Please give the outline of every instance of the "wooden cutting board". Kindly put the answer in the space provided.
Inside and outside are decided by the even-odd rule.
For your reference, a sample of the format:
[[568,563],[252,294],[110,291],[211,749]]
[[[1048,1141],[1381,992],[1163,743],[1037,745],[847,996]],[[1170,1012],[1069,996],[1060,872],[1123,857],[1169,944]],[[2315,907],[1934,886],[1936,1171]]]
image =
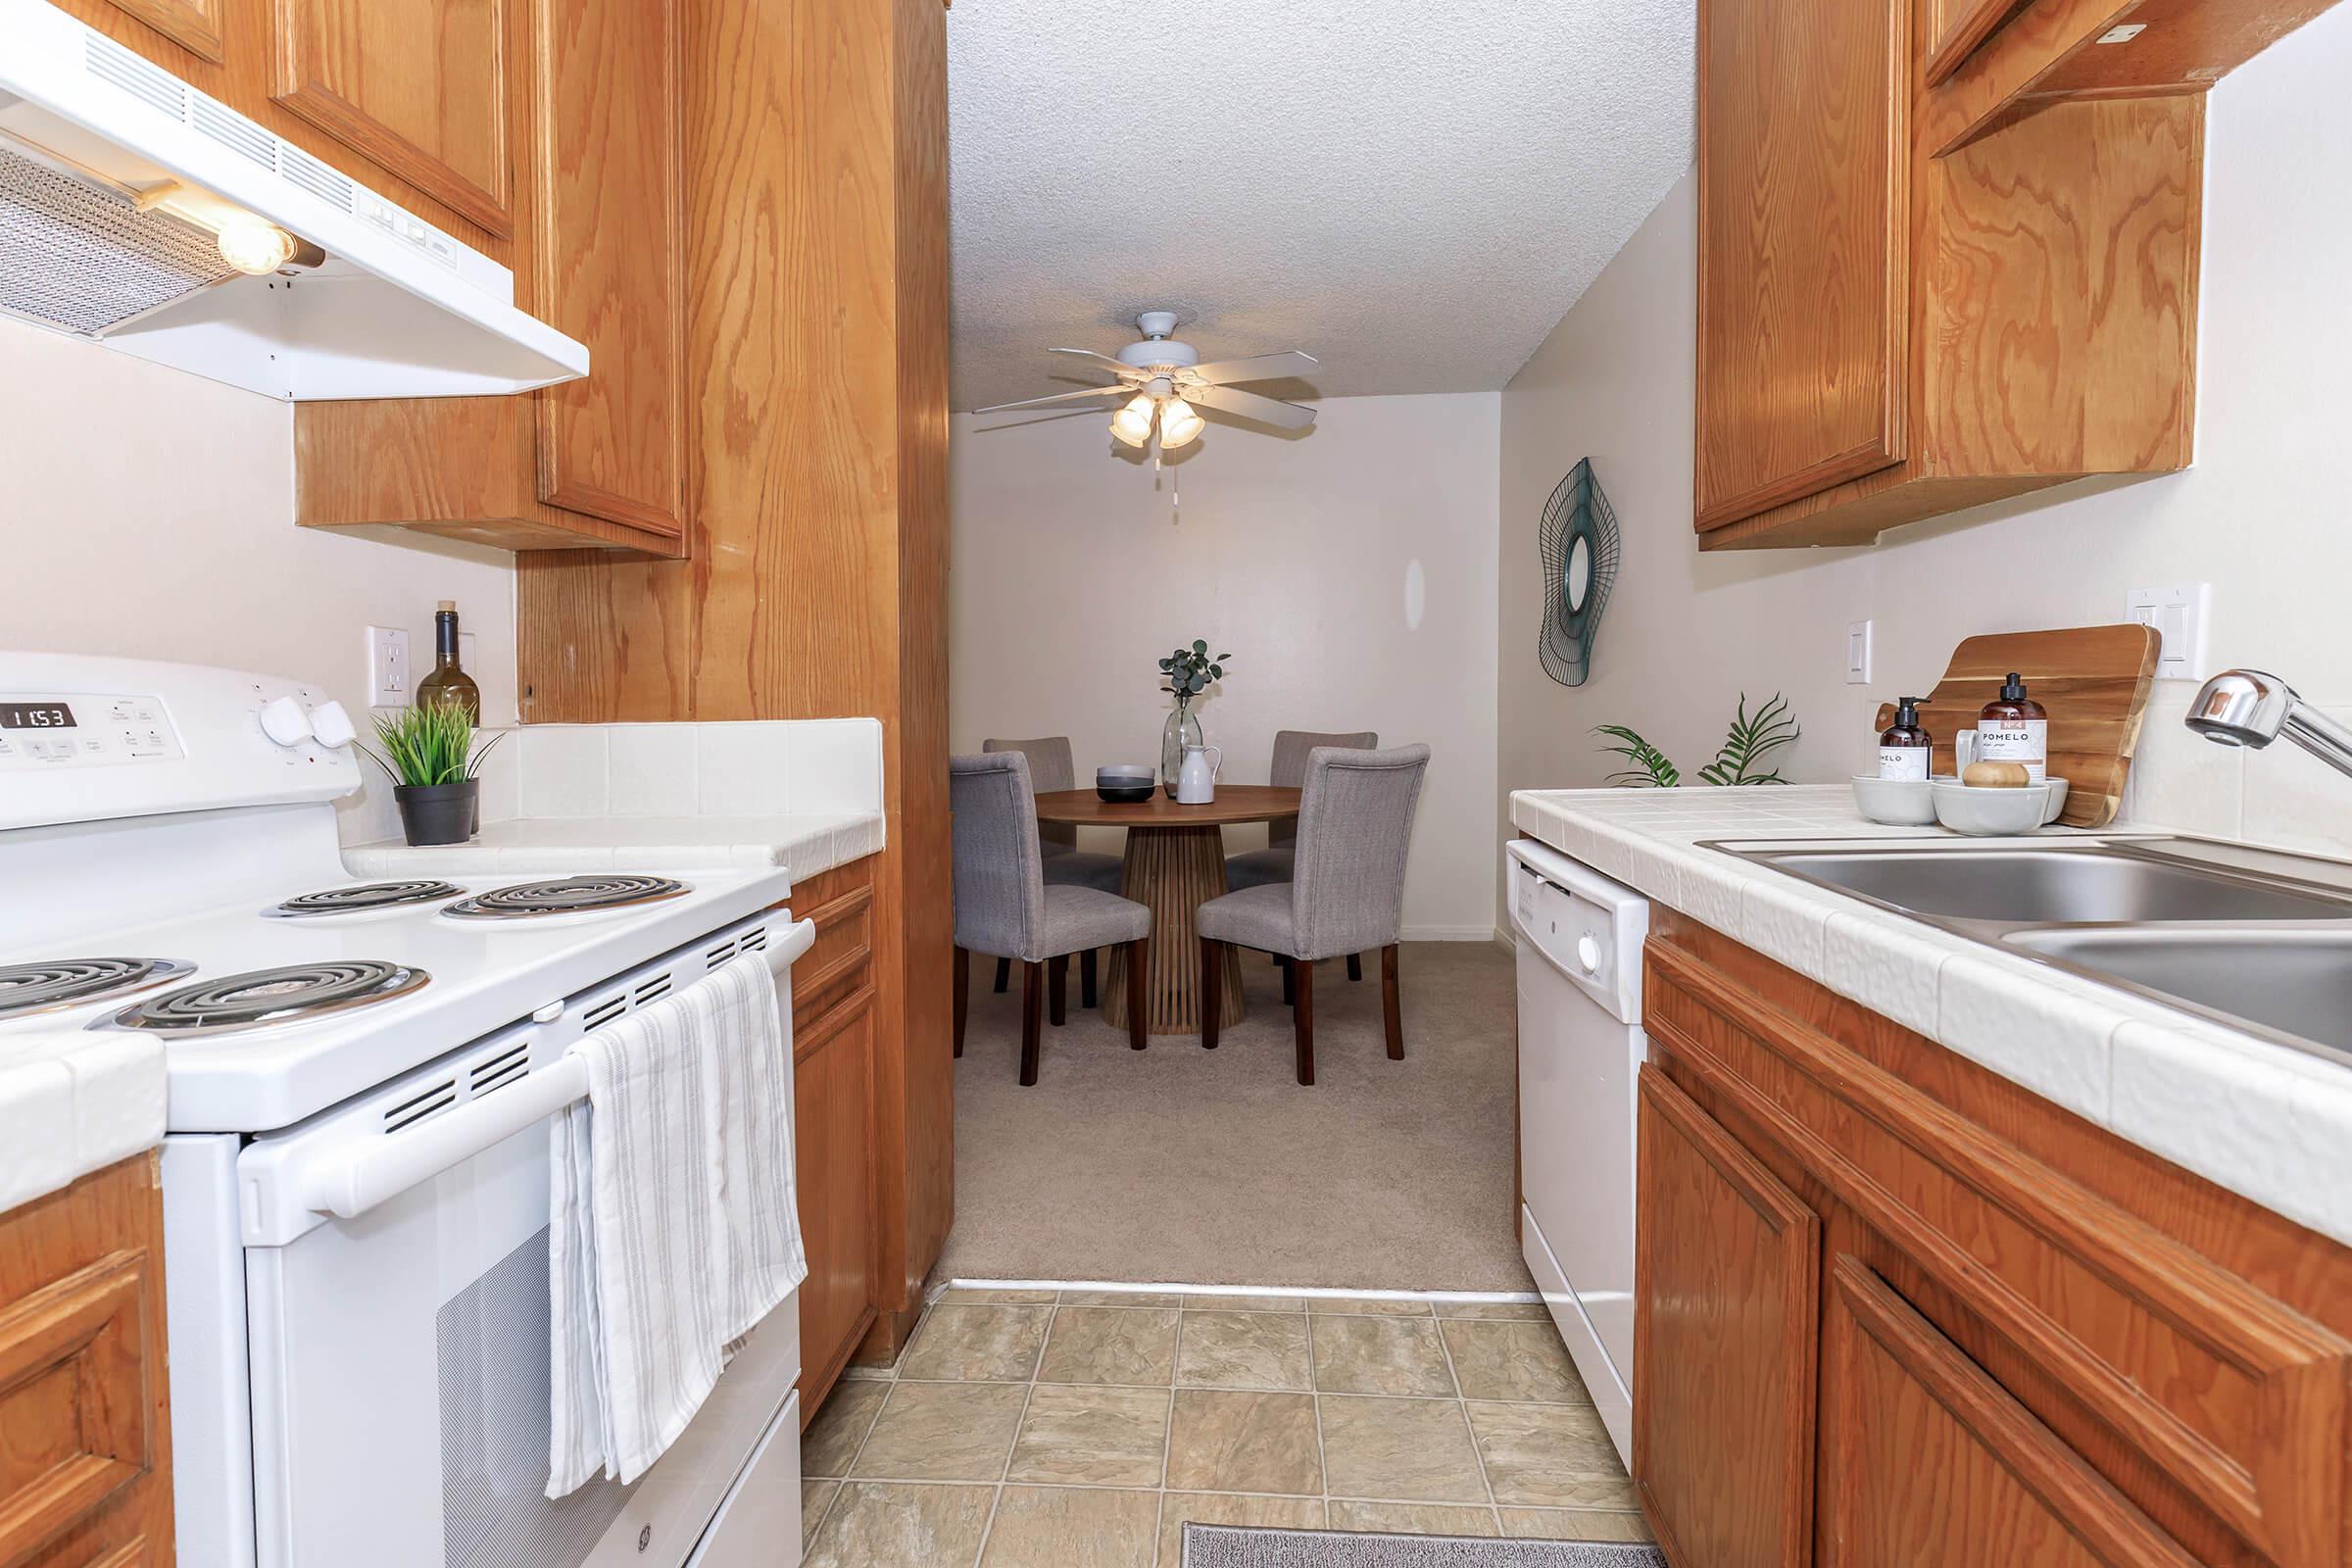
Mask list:
[[[1976,728],[1981,708],[1998,695],[2007,672],[2017,671],[2048,714],[2048,772],[2067,779],[2071,788],[2060,822],[2075,827],[2103,827],[2117,816],[2152,686],[2159,648],[2158,632],[2138,623],[1972,636],[1956,647],[1946,670],[1921,707],[1921,721],[1934,737],[1933,769],[1941,776],[1955,771],[1954,737],[1959,730]],[[1877,723],[1882,730],[1893,723],[1894,706],[1881,707]]]

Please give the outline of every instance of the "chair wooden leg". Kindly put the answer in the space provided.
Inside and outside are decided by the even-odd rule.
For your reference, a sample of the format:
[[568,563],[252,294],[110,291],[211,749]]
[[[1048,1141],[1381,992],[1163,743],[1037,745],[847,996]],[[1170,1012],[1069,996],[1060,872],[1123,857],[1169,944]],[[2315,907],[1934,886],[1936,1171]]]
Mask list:
[[1350,954],[1346,956],[1348,977],[1350,982],[1359,982],[1362,978],[1361,954]]
[[1219,1044],[1219,1020],[1222,1004],[1222,944],[1214,939],[1201,938],[1200,942],[1200,1043],[1203,1049],[1216,1050]]
[[1066,1005],[1069,957],[1065,955],[1048,960],[1050,987],[1049,1013],[1051,1023],[1057,1028],[1066,1024]]
[[1011,959],[1000,956],[997,961],[997,965],[993,989],[996,994],[1005,994],[1008,988]]
[[1286,1005],[1292,1005],[1296,1004],[1295,973],[1297,966],[1295,960],[1278,955],[1277,960],[1282,966],[1282,987],[1283,1001]]
[[1401,1022],[1397,945],[1392,944],[1382,949],[1382,972],[1384,1018],[1388,1056],[1399,1061],[1405,1057]]
[[1140,939],[1128,945],[1127,965],[1129,1028],[1131,1050],[1142,1051],[1148,1047],[1146,972],[1149,939]]
[[1294,959],[1288,967],[1295,976],[1294,1025],[1297,1054],[1298,1082],[1305,1087],[1314,1084],[1313,1041],[1313,964],[1307,960]]
[[1081,1009],[1095,1009],[1098,1005],[1098,953],[1090,948],[1080,956],[1081,991]]
[[1023,1014],[1021,1054],[1018,1081],[1023,1086],[1034,1086],[1038,1080],[1038,1070],[1046,964],[1026,961],[1023,966]]
[[954,951],[953,987],[953,1028],[954,1055],[958,1058],[963,1054],[968,1005],[970,956],[967,950],[957,946]]

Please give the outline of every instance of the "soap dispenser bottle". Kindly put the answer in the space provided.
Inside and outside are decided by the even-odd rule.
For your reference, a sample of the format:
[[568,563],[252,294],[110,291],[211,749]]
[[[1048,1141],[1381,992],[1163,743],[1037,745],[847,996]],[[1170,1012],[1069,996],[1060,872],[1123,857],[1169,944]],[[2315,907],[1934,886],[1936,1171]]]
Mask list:
[[1977,759],[1982,761],[2012,761],[2025,764],[2031,783],[2039,784],[2046,780],[2047,729],[2046,710],[2029,697],[2019,672],[2009,673],[1997,699],[1982,708],[1978,730]]
[[1878,776],[1882,779],[1924,781],[1930,777],[1933,737],[1919,722],[1918,710],[1920,699],[1902,696],[1899,700],[1894,724],[1882,733],[1880,740]]

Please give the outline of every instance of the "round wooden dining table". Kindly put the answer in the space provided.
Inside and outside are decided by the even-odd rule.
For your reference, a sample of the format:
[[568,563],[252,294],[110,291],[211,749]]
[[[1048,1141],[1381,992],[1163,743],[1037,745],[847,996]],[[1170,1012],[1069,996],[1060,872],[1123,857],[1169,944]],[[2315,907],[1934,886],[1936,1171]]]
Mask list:
[[[1269,821],[1298,815],[1302,791],[1297,788],[1222,784],[1210,805],[1181,805],[1159,789],[1149,801],[1127,804],[1105,802],[1092,789],[1043,793],[1035,798],[1040,822],[1127,829],[1122,894],[1152,909],[1145,991],[1148,1033],[1196,1034],[1200,1025],[1200,947],[1194,917],[1198,906],[1229,891],[1221,827],[1230,824]],[[1104,1021],[1124,1029],[1128,1015],[1127,948],[1112,947],[1102,1002]],[[1225,947],[1219,1028],[1237,1026],[1245,1016],[1239,950]]]

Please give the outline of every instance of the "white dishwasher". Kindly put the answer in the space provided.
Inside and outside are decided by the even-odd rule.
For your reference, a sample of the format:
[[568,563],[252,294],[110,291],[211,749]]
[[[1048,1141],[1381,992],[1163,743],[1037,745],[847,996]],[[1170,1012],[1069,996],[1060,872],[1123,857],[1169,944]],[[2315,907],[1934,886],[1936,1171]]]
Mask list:
[[1648,922],[1648,901],[1545,846],[1520,839],[1507,845],[1505,868],[1517,932],[1517,976],[1523,1254],[1621,1456],[1630,1464],[1634,1320],[1636,1096],[1647,1041],[1641,1026],[1642,953]]

